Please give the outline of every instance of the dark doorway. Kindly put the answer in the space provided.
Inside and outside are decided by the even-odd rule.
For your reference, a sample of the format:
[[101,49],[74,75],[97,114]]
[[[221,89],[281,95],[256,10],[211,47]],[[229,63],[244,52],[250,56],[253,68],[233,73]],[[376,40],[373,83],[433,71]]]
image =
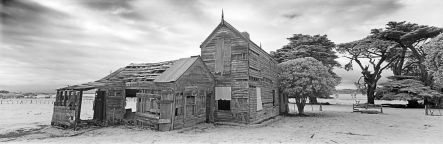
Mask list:
[[97,90],[96,93],[94,102],[93,111],[94,109],[94,114],[93,119],[99,121],[103,121],[105,116],[105,104],[104,106],[105,100],[105,96],[106,92],[104,91]]
[[218,100],[218,104],[217,102],[218,106],[218,110],[230,110],[230,100]]
[[136,93],[139,91],[136,89],[125,89],[126,98],[127,97],[136,97]]

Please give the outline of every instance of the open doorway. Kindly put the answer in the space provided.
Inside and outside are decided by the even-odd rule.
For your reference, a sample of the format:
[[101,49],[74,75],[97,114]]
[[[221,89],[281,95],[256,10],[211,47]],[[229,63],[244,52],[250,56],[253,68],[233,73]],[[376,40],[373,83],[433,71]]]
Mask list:
[[126,104],[125,109],[131,109],[131,112],[135,112],[136,110],[136,102],[137,100],[136,93],[138,93],[138,90],[136,89],[125,89],[125,94],[126,94],[125,98],[126,100]]
[[134,119],[136,110],[136,105],[137,99],[136,94],[140,91],[136,89],[125,89],[125,110],[124,119],[129,120],[129,121],[133,119]]
[[105,117],[105,99],[106,91],[105,91],[98,89],[90,89],[92,90],[83,91],[83,95],[82,100],[80,118],[82,120],[88,120],[103,121]]
[[80,119],[83,120],[92,120],[94,117],[94,102],[96,98],[96,94],[95,94],[97,89],[93,89],[91,90],[83,91],[82,100],[80,115]]

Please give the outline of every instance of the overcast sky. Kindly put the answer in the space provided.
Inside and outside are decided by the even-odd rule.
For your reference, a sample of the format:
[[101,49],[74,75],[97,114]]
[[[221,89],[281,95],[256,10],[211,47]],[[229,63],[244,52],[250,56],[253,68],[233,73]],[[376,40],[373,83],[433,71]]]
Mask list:
[[[221,9],[224,9],[225,19],[240,31],[248,31],[252,40],[257,44],[261,43],[265,51],[270,52],[280,48],[288,43],[287,38],[296,33],[309,34],[326,34],[336,44],[360,39],[368,35],[371,28],[383,28],[388,21],[407,21],[424,25],[443,27],[443,0],[437,0],[271,0],[218,0],[214,1],[204,0],[50,0],[3,0],[1,9],[0,82],[0,89],[28,92],[32,91],[45,92],[54,92],[56,88],[98,80],[113,71],[130,63],[156,62],[176,59],[200,54],[199,44],[204,40],[220,22]],[[336,68],[336,72],[344,78],[338,88],[354,88],[352,82],[356,81],[360,75],[359,69],[349,72]],[[339,60],[343,65],[347,60],[343,58]],[[392,72],[386,71],[386,75]]]

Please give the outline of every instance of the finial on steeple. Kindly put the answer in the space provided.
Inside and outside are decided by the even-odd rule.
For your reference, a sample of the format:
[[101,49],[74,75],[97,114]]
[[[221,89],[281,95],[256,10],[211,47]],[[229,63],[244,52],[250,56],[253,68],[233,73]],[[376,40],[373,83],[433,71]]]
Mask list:
[[222,16],[221,17],[223,22],[224,18],[224,13],[222,8]]
[[260,48],[262,48],[262,45],[260,41]]

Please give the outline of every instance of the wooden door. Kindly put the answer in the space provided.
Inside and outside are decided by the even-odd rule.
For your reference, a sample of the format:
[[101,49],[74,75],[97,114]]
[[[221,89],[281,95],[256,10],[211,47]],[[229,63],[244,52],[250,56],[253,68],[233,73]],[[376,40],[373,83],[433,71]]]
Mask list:
[[159,106],[160,111],[159,128],[160,131],[165,131],[172,130],[172,120],[173,112],[172,101],[168,100],[161,100],[160,103],[160,108]]
[[94,114],[93,119],[99,121],[103,121],[105,116],[105,104],[104,106],[105,94],[107,92],[103,91],[96,91],[96,94],[94,102],[93,111],[94,109]]

